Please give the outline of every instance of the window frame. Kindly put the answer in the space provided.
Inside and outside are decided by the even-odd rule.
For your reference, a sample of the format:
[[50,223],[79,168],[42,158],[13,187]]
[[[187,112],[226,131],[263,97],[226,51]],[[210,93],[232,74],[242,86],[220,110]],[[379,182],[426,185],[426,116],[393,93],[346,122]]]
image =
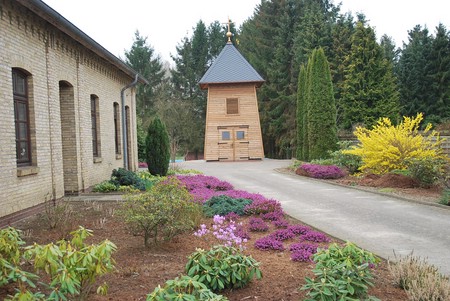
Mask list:
[[92,141],[92,146],[93,156],[96,158],[100,157],[100,147],[99,126],[99,116],[98,112],[99,108],[99,100],[97,96],[92,94],[91,94],[90,98],[91,112],[91,119]]
[[[18,167],[25,166],[31,166],[33,157],[32,154],[33,150],[31,140],[31,135],[30,102],[29,87],[28,83],[29,75],[23,71],[18,69],[12,68],[12,85],[13,93],[14,113],[15,131],[16,153],[16,161]],[[26,157],[20,155],[20,148],[23,143],[25,144],[28,150]],[[18,90],[18,80],[23,79],[23,92]],[[21,125],[25,124],[25,131],[26,129],[25,137],[22,137],[21,132]],[[22,105],[25,109],[25,113],[21,114],[18,107]],[[23,115],[24,119],[20,119],[21,115]]]
[[121,144],[121,128],[120,109],[120,105],[116,102],[113,103],[113,107],[114,113],[113,111],[114,117],[114,127],[115,147],[115,151],[116,155],[120,155],[122,153]]

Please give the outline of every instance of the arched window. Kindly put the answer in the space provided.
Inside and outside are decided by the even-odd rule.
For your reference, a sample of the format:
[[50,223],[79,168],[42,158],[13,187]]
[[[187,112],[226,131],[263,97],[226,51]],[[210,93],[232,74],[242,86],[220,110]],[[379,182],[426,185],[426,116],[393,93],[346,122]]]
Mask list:
[[18,166],[23,166],[32,165],[32,150],[30,128],[30,101],[28,91],[28,75],[22,71],[13,68],[12,73],[13,89],[14,107],[15,125],[16,147],[16,157]]

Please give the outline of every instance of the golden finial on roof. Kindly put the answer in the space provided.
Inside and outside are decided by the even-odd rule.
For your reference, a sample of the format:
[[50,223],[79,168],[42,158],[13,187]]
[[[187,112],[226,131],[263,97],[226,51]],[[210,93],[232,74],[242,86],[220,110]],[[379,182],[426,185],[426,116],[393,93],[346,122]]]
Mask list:
[[228,18],[228,22],[226,23],[221,23],[223,24],[227,24],[228,28],[228,30],[226,34],[226,35],[228,39],[227,43],[232,43],[231,40],[232,35],[231,30],[231,25],[233,22],[232,23],[229,17]]

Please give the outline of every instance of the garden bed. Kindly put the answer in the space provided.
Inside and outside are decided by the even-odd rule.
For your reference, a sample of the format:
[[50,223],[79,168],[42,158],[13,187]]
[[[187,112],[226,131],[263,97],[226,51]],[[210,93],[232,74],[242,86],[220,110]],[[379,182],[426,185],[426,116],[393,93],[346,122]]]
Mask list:
[[[176,237],[173,241],[163,243],[157,247],[145,248],[143,244],[143,238],[139,236],[133,236],[128,230],[121,218],[117,216],[117,208],[121,204],[116,202],[81,202],[72,204],[74,213],[66,219],[63,226],[50,230],[42,215],[32,217],[15,225],[24,232],[26,243],[38,242],[45,243],[67,237],[67,233],[81,225],[94,231],[94,236],[89,240],[94,243],[108,238],[119,247],[113,256],[116,261],[116,271],[99,279],[99,283],[107,282],[109,286],[109,294],[105,296],[90,295],[89,300],[145,300],[145,296],[157,286],[184,273],[184,267],[187,262],[187,256],[199,248],[209,249],[217,241],[196,237],[191,233]],[[304,276],[312,276],[313,263],[307,262],[293,262],[290,258],[290,251],[260,251],[253,247],[254,241],[268,233],[250,232],[250,238],[245,253],[252,255],[261,265],[263,276],[262,280],[253,280],[248,287],[221,292],[231,300],[285,300],[303,300],[306,296],[305,292],[297,290],[305,283]],[[406,295],[404,291],[392,285],[392,278],[387,270],[386,262],[382,262],[375,270],[375,287],[371,289],[369,293],[383,300],[407,300]],[[11,287],[0,287],[0,299],[13,292]],[[243,217],[239,219],[245,225],[249,217]],[[207,225],[211,225],[212,219],[204,219]],[[286,246],[296,241],[293,239],[285,242]],[[291,218],[290,223],[299,223]]]

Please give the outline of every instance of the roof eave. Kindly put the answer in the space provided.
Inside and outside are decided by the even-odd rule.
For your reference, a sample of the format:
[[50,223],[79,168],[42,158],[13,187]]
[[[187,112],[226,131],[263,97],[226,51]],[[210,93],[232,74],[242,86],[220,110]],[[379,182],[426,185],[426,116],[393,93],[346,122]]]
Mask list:
[[260,81],[248,81],[230,82],[200,82],[199,84],[201,89],[204,90],[209,89],[207,88],[211,85],[220,85],[239,84],[255,84],[256,88],[258,88],[266,81],[264,80]]
[[[40,0],[15,0],[23,6],[29,9],[42,18],[60,30],[85,47],[106,60],[132,78],[138,73],[115,56],[69,21],[42,1]],[[138,77],[138,81],[143,84],[148,84],[149,82],[139,74]]]

